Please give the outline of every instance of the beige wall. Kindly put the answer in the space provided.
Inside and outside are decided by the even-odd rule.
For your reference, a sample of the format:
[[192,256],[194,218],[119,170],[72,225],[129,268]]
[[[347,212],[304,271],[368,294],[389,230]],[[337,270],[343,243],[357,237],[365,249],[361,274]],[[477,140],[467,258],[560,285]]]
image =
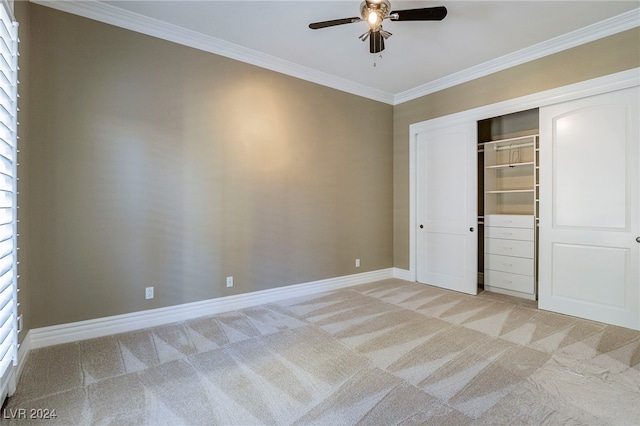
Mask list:
[[636,28],[505,70],[395,106],[394,114],[394,267],[409,269],[409,126],[414,123],[518,97],[633,68],[640,67],[640,28]]
[[[143,310],[392,267],[393,259],[393,107],[218,56],[35,5],[30,5],[30,125],[28,142],[28,254],[30,327],[39,327]],[[144,301],[145,286],[155,286],[155,300]],[[235,286],[227,290],[224,277],[234,275]],[[362,268],[354,268],[354,258],[361,258]]]

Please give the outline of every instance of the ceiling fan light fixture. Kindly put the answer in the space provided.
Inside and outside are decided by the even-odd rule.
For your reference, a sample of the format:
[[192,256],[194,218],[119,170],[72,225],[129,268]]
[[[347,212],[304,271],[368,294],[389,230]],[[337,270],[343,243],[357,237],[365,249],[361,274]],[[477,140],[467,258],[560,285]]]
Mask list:
[[380,28],[384,19],[388,18],[390,5],[389,0],[366,0],[361,3],[360,10],[362,19],[368,23],[372,31],[378,31]]
[[369,13],[367,19],[368,23],[372,26],[377,26],[381,20],[379,14],[375,11],[369,11]]

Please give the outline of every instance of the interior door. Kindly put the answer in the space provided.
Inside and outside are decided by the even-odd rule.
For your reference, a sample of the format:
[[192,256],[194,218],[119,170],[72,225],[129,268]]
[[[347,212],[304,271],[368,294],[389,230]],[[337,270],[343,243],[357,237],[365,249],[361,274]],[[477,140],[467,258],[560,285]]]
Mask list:
[[639,109],[640,89],[636,87],[546,107],[540,110],[540,199],[539,278],[539,308],[640,330],[640,174]]
[[418,134],[416,149],[416,169],[417,185],[416,210],[417,226],[416,250],[417,256],[416,263],[417,281],[423,283],[471,294],[477,294],[477,198],[476,122],[471,122]]

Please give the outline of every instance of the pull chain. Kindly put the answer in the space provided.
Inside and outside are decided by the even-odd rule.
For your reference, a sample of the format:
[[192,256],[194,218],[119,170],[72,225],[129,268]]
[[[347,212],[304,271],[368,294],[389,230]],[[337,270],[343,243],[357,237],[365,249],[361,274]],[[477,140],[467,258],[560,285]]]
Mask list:
[[[373,66],[375,68],[377,64],[376,61],[376,57],[374,53],[374,57]],[[381,54],[377,57],[380,59],[382,59],[382,54]]]

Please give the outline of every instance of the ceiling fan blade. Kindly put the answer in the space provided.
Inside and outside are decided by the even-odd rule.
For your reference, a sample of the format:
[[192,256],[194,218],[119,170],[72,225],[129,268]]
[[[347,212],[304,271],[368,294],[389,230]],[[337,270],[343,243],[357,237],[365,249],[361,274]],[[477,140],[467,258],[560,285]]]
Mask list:
[[320,29],[328,27],[352,23],[356,22],[360,22],[362,19],[358,17],[353,17],[351,18],[345,18],[333,20],[318,22],[309,24],[309,29]]
[[[442,6],[434,7],[393,11],[390,14],[392,20],[399,21],[441,21],[446,17],[447,13],[446,7]],[[392,17],[397,14],[397,19]]]
[[377,32],[371,32],[370,37],[370,53],[378,53],[384,50],[385,48],[384,43],[384,39],[382,35],[379,31],[375,31]]

